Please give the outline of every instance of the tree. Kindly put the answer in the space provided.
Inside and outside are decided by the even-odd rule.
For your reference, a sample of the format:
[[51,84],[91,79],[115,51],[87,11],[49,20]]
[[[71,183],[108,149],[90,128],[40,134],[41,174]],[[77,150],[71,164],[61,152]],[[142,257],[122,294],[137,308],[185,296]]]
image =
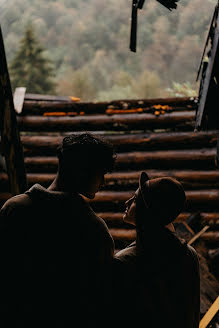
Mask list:
[[40,94],[47,93],[54,93],[55,88],[55,84],[53,80],[54,73],[52,63],[44,54],[45,50],[40,44],[36,38],[34,34],[33,25],[28,25],[25,32],[24,36],[20,42],[20,46],[11,63],[9,66],[10,75],[11,77],[12,88],[20,86],[26,87],[29,93],[36,93]]

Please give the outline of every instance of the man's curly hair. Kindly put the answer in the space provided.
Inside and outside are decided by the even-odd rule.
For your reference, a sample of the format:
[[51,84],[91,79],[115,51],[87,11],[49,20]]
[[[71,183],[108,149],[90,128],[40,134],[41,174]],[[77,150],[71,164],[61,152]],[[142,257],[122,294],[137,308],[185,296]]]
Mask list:
[[59,161],[59,172],[63,175],[71,175],[75,173],[84,172],[90,173],[99,170],[103,170],[104,173],[110,172],[113,170],[116,157],[114,150],[113,145],[99,137],[94,136],[90,133],[82,133],[80,134],[72,134],[64,137],[62,143],[58,146],[57,150],[57,154]]

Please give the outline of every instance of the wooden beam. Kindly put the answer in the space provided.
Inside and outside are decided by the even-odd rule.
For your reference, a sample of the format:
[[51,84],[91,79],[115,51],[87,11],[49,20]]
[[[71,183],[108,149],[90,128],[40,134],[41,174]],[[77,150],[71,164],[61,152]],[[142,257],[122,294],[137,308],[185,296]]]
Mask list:
[[[216,147],[217,143],[218,131],[203,131],[195,133],[195,132],[188,131],[186,132],[174,132],[152,133],[136,133],[126,134],[108,134],[101,136],[106,140],[113,144],[117,152],[121,152],[133,150],[159,150],[160,147],[167,150],[174,149],[194,149],[200,147],[202,148],[207,147]],[[29,154],[36,155],[41,153],[46,154],[55,154],[58,145],[66,134],[59,136],[51,136],[47,135],[43,136],[39,135],[33,136],[21,135],[21,140],[25,155]],[[98,134],[95,131],[93,135]]]
[[189,240],[188,244],[190,245],[192,244],[206,232],[209,228],[209,227],[207,224],[205,227]]
[[[34,101],[37,103],[41,103],[54,102],[52,103],[60,102],[64,102],[71,103],[75,101],[75,97],[71,96],[63,96],[51,95],[47,95],[37,94],[27,93],[25,96],[25,102],[29,100],[30,101]],[[77,99],[81,100],[78,98],[77,98]]]
[[[201,85],[201,93],[199,97],[199,101],[195,122],[195,129],[200,130],[203,126],[203,121],[205,117],[204,117],[206,110],[206,106],[208,99],[208,95],[210,88],[211,82],[212,82],[214,78],[213,73],[215,65],[216,60],[218,60],[218,55],[216,56],[217,52],[219,52],[218,48],[219,46],[219,20],[218,7],[218,3],[216,6],[217,16],[216,14],[215,25],[214,34],[212,42],[212,46],[209,59],[206,70],[204,79]],[[209,109],[212,110],[214,109]]]
[[[219,171],[217,170],[202,171],[198,170],[147,170],[147,173],[150,179],[165,176],[170,176],[176,179],[182,183],[185,189],[201,189],[214,188],[219,187]],[[121,172],[117,172],[109,173],[105,175],[105,184],[104,189],[111,189],[119,187],[133,189],[138,187],[138,181],[141,171],[129,171],[125,172],[123,171]],[[55,177],[55,173],[27,173],[27,177],[28,185],[32,185],[37,182],[43,185],[48,185],[52,182]],[[0,184],[6,186],[8,182],[7,175],[3,173],[0,173]]]
[[[203,204],[207,204],[210,206],[214,206],[215,208],[218,204],[219,200],[219,190],[215,189],[211,189],[207,190],[192,190],[186,191],[187,203],[198,205]],[[135,190],[131,191],[101,191],[97,193],[94,199],[88,201],[92,203],[99,202],[103,203],[104,202],[108,202],[123,203],[131,197],[132,197],[135,191]]]
[[[112,228],[111,227],[110,232],[115,240],[124,240],[131,241],[135,240],[136,236],[136,232],[134,228],[133,229],[129,229],[117,228],[116,229]],[[207,232],[202,234],[200,237],[202,239],[206,241],[214,243],[215,242],[219,242],[219,232],[212,231],[208,233]]]
[[150,130],[152,129],[176,127],[181,125],[191,127],[194,125],[195,111],[186,111],[182,112],[178,112],[168,113],[158,116],[149,113],[131,114],[117,114],[109,116],[100,114],[90,115],[80,115],[72,117],[70,116],[62,116],[58,117],[54,116],[23,116],[18,118],[19,127],[21,131],[66,131],[79,131],[88,130],[93,131],[98,130],[116,130],[114,131],[122,130],[124,131],[132,129],[137,129]]
[[[116,225],[120,224],[124,224],[123,219],[124,212],[98,212],[97,215],[104,219],[108,224],[108,222],[115,223]],[[203,220],[210,226],[219,225],[219,213],[217,212],[208,213],[204,212],[201,212],[200,215]],[[190,213],[184,212],[180,214],[179,215],[174,222],[185,222],[192,214],[196,214],[194,213]]]
[[219,243],[219,231],[211,231],[204,233],[201,238],[206,241],[209,241],[213,243]]
[[[147,170],[151,168],[168,169],[183,168],[185,171],[185,168],[206,168],[210,169],[215,168],[215,156],[216,150],[214,149],[186,150],[163,151],[143,152],[136,152],[118,153],[115,165],[115,170],[119,169],[120,170],[142,170],[140,169]],[[25,157],[25,164],[27,172],[30,173],[42,172],[45,173],[47,172],[52,173],[56,172],[58,164],[58,159],[54,156],[35,156],[33,157]]]
[[199,326],[199,328],[206,328],[211,321],[219,310],[219,295],[210,307],[209,309],[205,314],[201,320]]
[[69,111],[75,111],[79,112],[82,111],[86,113],[105,113],[106,110],[110,108],[124,109],[137,108],[142,108],[147,111],[154,110],[157,105],[163,106],[167,106],[173,110],[186,110],[196,109],[197,105],[195,99],[187,97],[164,98],[142,99],[118,100],[102,102],[77,102],[77,103],[70,101],[69,97],[54,96],[40,95],[34,95],[26,94],[25,98],[24,109],[25,114],[30,115],[41,115],[46,112]]
[[24,87],[18,87],[20,88],[16,88],[14,94],[13,99],[14,103],[14,107],[17,114],[21,114],[23,107],[24,100],[25,96],[26,88]]
[[16,115],[14,108],[13,98],[9,75],[8,71],[3,39],[2,32],[0,26],[0,120],[1,140],[3,145],[3,149],[6,162],[7,171],[9,178],[11,193],[14,195],[18,194],[26,190],[27,185],[26,180],[26,174],[25,170],[22,145],[20,141],[19,131],[17,126]]

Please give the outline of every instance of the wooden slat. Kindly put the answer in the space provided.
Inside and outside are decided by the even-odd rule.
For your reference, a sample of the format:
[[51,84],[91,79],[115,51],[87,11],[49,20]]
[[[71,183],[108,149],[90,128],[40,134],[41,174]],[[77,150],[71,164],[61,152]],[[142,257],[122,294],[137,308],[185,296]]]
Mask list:
[[163,115],[157,116],[153,114],[148,114],[144,113],[138,114],[118,114],[109,116],[105,115],[88,115],[71,117],[69,116],[51,117],[37,116],[22,116],[18,117],[19,127],[21,131],[65,131],[98,130],[119,130],[142,129],[147,130],[162,128],[175,127],[182,125],[191,127],[194,125],[195,111],[185,111],[183,112],[167,113]]
[[201,238],[206,241],[210,241],[215,243],[219,243],[219,231],[210,231],[205,233],[199,238]]
[[[161,148],[165,147],[165,149],[189,149],[199,147],[203,148],[206,147],[216,147],[217,141],[218,131],[211,131],[193,132],[190,131],[186,132],[174,132],[152,133],[136,133],[120,135],[104,135],[103,138],[108,141],[112,143],[117,151],[140,150],[152,150]],[[42,152],[45,154],[47,153],[51,153],[55,154],[56,150],[58,144],[60,144],[64,136],[24,136],[26,135],[20,137],[23,145],[24,153],[36,155]]]
[[10,188],[13,195],[18,194],[26,189],[27,184],[26,181],[26,175],[24,163],[23,150],[20,140],[19,130],[18,129],[16,115],[14,108],[13,98],[12,91],[8,69],[7,64],[2,33],[1,28],[0,29],[0,127],[2,148],[4,153],[5,160],[10,183]]
[[206,328],[211,321],[219,310],[219,295],[205,314],[201,320],[199,326],[199,328]]
[[14,107],[17,114],[20,114],[22,112],[25,95],[26,89],[25,87],[18,87],[20,88],[16,88],[14,94],[13,99],[14,103]]
[[[187,202],[197,204],[202,204],[206,203],[213,206],[217,206],[219,201],[219,190],[215,189],[211,189],[207,190],[192,190],[186,191]],[[97,193],[94,199],[90,200],[91,204],[93,202],[124,202],[128,199],[133,195],[135,191],[131,191],[122,191],[124,192],[118,191],[101,191]]]
[[[97,215],[104,219],[107,222],[116,223],[117,225],[119,224],[123,224],[123,218],[124,212],[98,212]],[[217,212],[208,213],[204,212],[201,212],[200,215],[203,220],[209,225],[219,225],[219,213]],[[196,214],[194,213],[188,213],[184,212],[179,215],[174,222],[183,222],[187,220],[192,214]]]
[[71,96],[63,96],[51,95],[47,95],[37,94],[27,93],[25,96],[25,102],[30,101],[34,101],[30,104],[35,103],[43,103],[47,104],[47,102],[55,102],[55,104],[54,104],[55,106],[56,102],[67,102],[72,103],[75,97]]
[[25,114],[41,115],[45,112],[70,111],[74,111],[74,110],[78,112],[83,111],[86,113],[103,113],[109,108],[118,108],[122,109],[133,108],[139,108],[150,109],[157,105],[167,106],[171,109],[176,110],[183,110],[187,109],[190,110],[196,108],[197,104],[193,98],[184,97],[180,98],[179,97],[173,98],[142,99],[118,100],[102,102],[86,102],[70,103],[69,98],[70,97],[62,96],[32,95],[26,94],[24,106],[24,110]]
[[[110,229],[110,232],[115,240],[126,240],[131,241],[135,240],[136,236],[136,232],[135,229],[112,229],[114,228]],[[201,235],[200,238],[201,239],[202,239],[209,242],[219,242],[219,232],[211,231],[212,232],[207,232]]]
[[[140,169],[147,170],[151,168],[167,169],[184,168],[206,168],[210,169],[215,168],[215,162],[216,148],[210,149],[179,150],[169,151],[137,152],[118,153],[115,165],[115,170],[137,169],[140,170]],[[38,156],[34,157],[25,157],[25,166],[28,173],[42,172],[46,173],[47,172],[54,173],[57,169],[58,161],[57,157],[51,156]]]
[[[165,176],[169,176],[175,178],[182,183],[185,189],[202,189],[219,188],[219,170],[208,170],[210,171],[201,170],[146,170],[148,175],[150,179]],[[141,171],[128,171],[126,172],[122,171],[118,172],[109,173],[105,175],[105,186],[102,188],[108,190],[113,188],[117,190],[119,188],[124,190],[131,189],[133,190],[138,187],[138,180],[140,176]],[[55,173],[27,173],[27,177],[28,187],[35,183],[39,183],[44,186],[48,186],[52,182],[55,177]],[[0,185],[7,189],[8,183],[8,178],[7,174],[2,172],[0,175]]]

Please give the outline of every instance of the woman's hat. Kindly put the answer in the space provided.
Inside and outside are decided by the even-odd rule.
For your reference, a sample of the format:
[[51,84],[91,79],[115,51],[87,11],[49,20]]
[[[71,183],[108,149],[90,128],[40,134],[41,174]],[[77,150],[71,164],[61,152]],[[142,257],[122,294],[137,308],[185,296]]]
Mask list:
[[171,177],[165,177],[150,179],[149,178],[146,172],[142,172],[139,179],[139,191],[142,197],[145,206],[150,212],[151,217],[155,218],[159,220],[160,224],[164,226],[174,221],[183,209],[185,204],[186,198],[185,192],[181,183],[175,179]]

